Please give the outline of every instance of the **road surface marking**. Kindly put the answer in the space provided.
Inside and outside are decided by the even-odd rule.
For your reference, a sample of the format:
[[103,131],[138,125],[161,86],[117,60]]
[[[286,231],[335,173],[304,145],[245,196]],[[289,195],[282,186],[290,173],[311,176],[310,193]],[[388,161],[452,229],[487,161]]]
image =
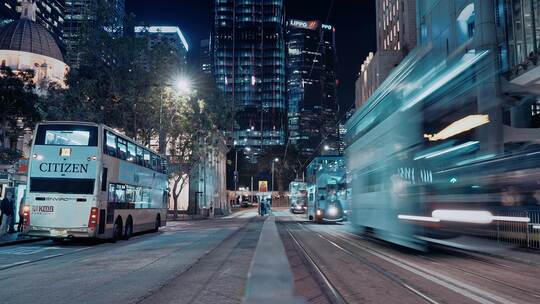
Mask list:
[[17,247],[0,250],[0,255],[30,255],[42,252],[49,250],[57,250],[62,248],[56,247],[38,247],[34,246],[32,247],[28,246],[30,247]]

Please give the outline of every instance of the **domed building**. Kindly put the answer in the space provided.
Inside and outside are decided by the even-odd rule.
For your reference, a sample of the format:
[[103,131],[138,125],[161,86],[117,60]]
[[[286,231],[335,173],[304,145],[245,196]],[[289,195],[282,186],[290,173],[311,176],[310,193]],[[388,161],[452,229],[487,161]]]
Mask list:
[[35,21],[35,16],[36,4],[28,0],[23,0],[21,18],[0,28],[0,67],[8,67],[14,71],[35,70],[34,82],[38,87],[44,87],[51,82],[55,82],[63,86],[65,83],[65,76],[69,69],[68,65],[64,61],[62,53],[57,43],[50,32],[44,27]]

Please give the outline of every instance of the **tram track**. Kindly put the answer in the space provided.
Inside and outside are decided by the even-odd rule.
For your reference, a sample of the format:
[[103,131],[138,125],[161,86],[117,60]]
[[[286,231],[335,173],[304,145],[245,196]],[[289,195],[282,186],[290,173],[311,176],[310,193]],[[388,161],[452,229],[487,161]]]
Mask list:
[[[518,292],[525,293],[540,299],[540,293],[536,292],[511,284],[507,282],[484,275],[477,272],[471,271],[459,266],[448,264],[450,263],[442,263],[438,260],[424,254],[416,256],[427,261],[437,264],[437,266],[442,267],[446,269],[464,273],[471,276],[497,284],[503,287],[510,288]],[[497,268],[503,272],[509,271],[513,268],[510,266],[495,262],[486,260],[486,259],[478,256],[478,254],[466,252],[460,249],[455,249],[447,246],[441,247],[439,245],[438,249],[446,251],[448,256],[454,257],[458,254],[463,257],[488,266]],[[381,240],[370,238],[372,237],[361,236],[344,231],[340,231],[333,229],[337,233],[349,235],[353,241],[364,240],[381,244]]]
[[289,236],[290,236],[297,248],[302,254],[305,257],[314,273],[318,276],[318,281],[324,286],[321,286],[325,292],[325,295],[329,298],[332,303],[343,304],[348,303],[335,286],[331,282],[331,280],[327,277],[322,269],[318,264],[315,259],[308,251],[304,245],[296,238],[289,228],[287,223],[285,224],[286,230]]
[[[438,304],[440,303],[424,293],[413,287],[397,276],[387,271],[375,264],[357,255],[353,252],[341,246],[329,239],[318,233],[316,233],[317,236],[339,250],[363,265],[385,277],[406,290],[413,295],[419,298],[423,302],[433,304]],[[339,287],[332,284],[327,273],[326,274],[328,267],[320,266],[316,259],[294,234],[290,228],[290,224],[285,224],[287,232],[293,240],[319,278],[319,281],[324,285],[323,288],[329,291],[327,294],[333,303],[349,303],[343,295],[339,292]],[[306,229],[303,224],[297,223],[302,229]]]
[[[373,248],[363,245],[356,241],[352,241],[335,232],[326,232],[326,234],[341,241],[342,242],[357,249],[375,256],[400,268],[413,273],[431,282],[453,291],[477,303],[516,303],[509,299],[495,294],[485,290],[480,287],[476,287],[460,280],[434,270],[426,268],[417,264],[394,256]],[[324,237],[330,241],[331,241],[328,237]],[[530,290],[526,292],[530,295]],[[520,292],[523,292],[521,288]]]
[[[329,225],[327,229],[318,229],[301,222],[290,222],[285,225],[288,234],[292,235],[317,267],[327,279],[332,278],[335,290],[342,295],[346,302],[354,302],[347,295],[347,287],[336,283],[335,276],[339,278],[341,274],[336,272],[333,265],[323,256],[314,253],[312,248],[316,243],[302,237],[302,233],[309,233],[338,250],[361,264],[393,282],[419,298],[417,302],[434,303],[456,303],[453,294],[459,294],[465,302],[471,302],[487,304],[498,303],[529,303],[538,301],[540,294],[534,289],[528,289],[527,285],[521,286],[505,280],[504,273],[515,270],[519,265],[501,263],[497,260],[493,261],[473,254],[469,260],[469,253],[459,251],[458,259],[451,251],[442,258],[456,258],[455,262],[442,260],[421,254],[413,255],[408,259],[363,242],[371,243],[371,239],[338,229]],[[481,263],[487,266],[482,271],[476,272],[460,265],[458,261],[472,261],[476,263]],[[377,239],[376,243],[381,246],[388,246],[383,242]],[[494,271],[497,275],[491,277],[485,274]],[[376,261],[382,259],[383,264]],[[434,289],[429,285],[438,286]],[[429,265],[436,265],[435,269]],[[407,275],[408,271],[412,276]]]

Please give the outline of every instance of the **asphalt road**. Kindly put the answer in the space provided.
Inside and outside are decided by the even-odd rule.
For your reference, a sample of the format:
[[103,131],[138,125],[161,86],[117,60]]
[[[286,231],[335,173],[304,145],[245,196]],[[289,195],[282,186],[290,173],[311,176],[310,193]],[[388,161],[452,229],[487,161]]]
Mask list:
[[[253,210],[244,210],[229,218],[186,222],[171,222],[158,233],[135,236],[131,240],[114,243],[70,243],[57,244],[47,241],[0,247],[0,303],[242,303],[251,264],[264,220],[257,216]],[[303,215],[295,215],[276,210],[278,228],[295,280],[295,294],[309,303],[540,303],[540,267],[467,252],[442,249],[424,253],[408,250],[354,234],[349,225],[319,225],[306,222]]]
[[[88,244],[84,243],[69,243],[58,245],[48,241],[4,247],[0,247],[0,303],[194,303],[238,303],[243,295],[242,287],[249,268],[249,263],[258,239],[258,234],[262,221],[252,218],[242,218],[169,223],[167,227],[162,228],[159,233],[136,236],[129,240],[115,243]],[[171,288],[175,288],[184,281],[180,292],[170,294]],[[216,291],[204,296],[201,291]],[[225,293],[219,291],[227,288],[233,292]],[[196,289],[199,293],[193,294]],[[231,279],[233,273],[235,278]]]

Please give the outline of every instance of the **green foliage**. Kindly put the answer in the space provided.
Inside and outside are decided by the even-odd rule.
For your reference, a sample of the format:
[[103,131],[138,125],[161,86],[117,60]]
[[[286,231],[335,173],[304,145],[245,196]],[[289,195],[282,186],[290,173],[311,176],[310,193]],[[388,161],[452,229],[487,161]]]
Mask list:
[[[32,127],[34,123],[40,119],[39,111],[37,110],[40,98],[36,93],[34,89],[33,79],[34,75],[32,71],[20,71],[16,74],[9,69],[0,69],[0,148],[12,148],[13,144],[22,133],[25,127]],[[5,162],[11,158],[3,156],[1,162]],[[9,155],[4,150],[3,155]]]
[[23,156],[22,155],[20,151],[9,149],[0,148],[0,164],[10,164],[14,163],[19,159]]

